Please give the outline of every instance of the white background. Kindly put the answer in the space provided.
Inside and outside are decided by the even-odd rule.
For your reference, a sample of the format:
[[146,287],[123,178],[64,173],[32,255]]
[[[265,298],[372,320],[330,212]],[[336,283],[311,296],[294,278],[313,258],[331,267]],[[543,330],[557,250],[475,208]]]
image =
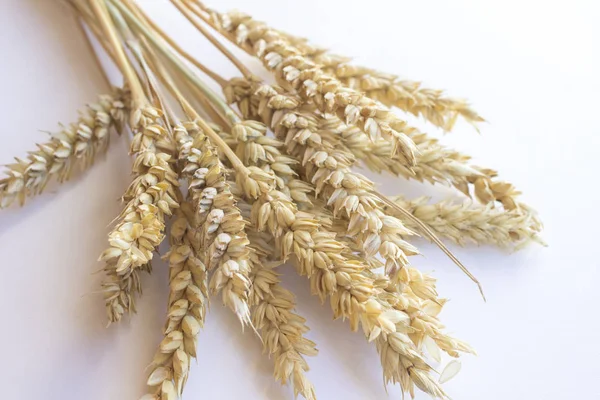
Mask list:
[[[446,88],[450,94],[468,97],[489,123],[483,125],[481,136],[464,124],[442,140],[475,156],[477,163],[500,170],[501,176],[523,190],[523,199],[538,209],[546,225],[544,236],[550,247],[533,246],[513,255],[489,247],[453,249],[483,283],[489,301],[483,304],[475,287],[435,247],[419,242],[426,256],[412,260],[425,271],[435,270],[441,294],[452,299],[441,316],[451,332],[473,344],[480,356],[464,358],[462,372],[445,386],[453,399],[600,399],[598,384],[600,276],[599,272],[598,203],[600,79],[598,9],[593,0],[415,1],[265,1],[218,0],[211,4],[223,11],[237,6],[272,24],[310,38],[364,64],[425,82],[429,87]],[[129,162],[124,140],[115,140],[108,154],[92,170],[30,202],[24,209],[0,210],[0,254],[2,258],[0,286],[1,344],[0,381],[3,397],[14,399],[135,399],[144,393],[145,369],[162,335],[168,275],[164,265],[156,263],[154,274],[144,279],[146,289],[136,316],[106,330],[102,297],[94,294],[101,278],[96,258],[106,244],[107,224],[120,212],[119,198],[129,182]],[[2,117],[0,163],[9,163],[13,156],[23,156],[46,136],[38,130],[52,130],[76,118],[78,109],[108,89],[69,12],[58,0],[2,0],[0,6],[0,107]],[[262,355],[260,342],[249,332],[242,334],[236,321],[217,301],[213,302],[206,326],[199,339],[199,360],[190,373],[185,399],[293,399],[292,391],[271,380],[272,362]],[[310,361],[310,375],[320,399],[386,399],[376,352],[359,334],[351,334],[342,321],[332,321],[330,310],[311,297],[306,282],[285,269],[284,283],[298,295],[298,311],[309,319],[310,337],[318,343],[320,355]],[[235,72],[164,0],[145,0],[146,9],[195,54],[228,77]],[[438,194],[444,190],[381,177],[375,179],[386,184],[385,193]],[[398,387],[389,387],[389,398],[401,399]]]

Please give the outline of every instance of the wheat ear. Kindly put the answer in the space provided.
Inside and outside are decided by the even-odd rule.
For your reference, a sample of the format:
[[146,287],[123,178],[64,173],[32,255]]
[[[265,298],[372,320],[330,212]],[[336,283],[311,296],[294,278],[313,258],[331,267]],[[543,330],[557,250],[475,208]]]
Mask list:
[[109,237],[110,247],[101,254],[100,259],[106,263],[104,269],[108,277],[103,284],[109,322],[118,322],[125,312],[135,311],[134,297],[136,292],[141,293],[141,286],[139,282],[139,270],[144,270],[153,257],[153,253],[164,238],[165,219],[179,206],[178,192],[174,189],[179,186],[178,177],[170,163],[173,159],[170,155],[158,150],[156,144],[167,133],[160,112],[151,106],[135,110],[132,114],[130,125],[134,134],[131,150],[136,155],[133,167],[134,179],[122,199],[127,203]]
[[[283,384],[291,383],[296,395],[300,394],[308,400],[316,399],[313,385],[305,375],[309,368],[305,356],[313,356],[317,354],[316,344],[304,336],[309,329],[306,325],[306,320],[295,312],[295,300],[293,294],[281,286],[279,277],[274,268],[281,264],[281,260],[277,259],[277,254],[270,235],[264,232],[258,232],[251,224],[247,229],[250,245],[253,250],[249,258],[251,286],[249,298],[251,316],[254,327],[259,331],[263,341],[264,350],[269,356],[273,355],[275,364],[274,377]],[[236,200],[244,219],[250,219],[252,206],[243,199],[243,191],[239,189],[235,182],[229,181]],[[223,130],[218,131],[223,136],[227,136]]]
[[192,226],[196,214],[190,203],[184,202],[176,212],[170,231],[170,240],[171,248],[163,257],[169,264],[170,289],[169,298],[168,317],[164,331],[165,337],[161,342],[152,363],[152,371],[149,375],[147,383],[151,390],[152,399],[175,398],[181,395],[188,376],[191,358],[197,357],[196,345],[196,337],[204,324],[208,300],[208,272],[203,262],[198,258],[196,249],[192,242],[193,237]]
[[209,283],[209,289],[214,294],[221,292],[223,303],[231,309],[244,325],[250,322],[248,295],[250,287],[248,259],[249,255],[248,240],[245,230],[245,224],[237,207],[226,179],[226,169],[208,139],[194,123],[185,126],[180,126],[175,129],[176,140],[181,145],[187,142],[189,153],[184,156],[183,175],[187,179],[189,191],[197,215],[194,222],[195,238],[202,260],[210,272],[214,271]]
[[0,208],[9,207],[16,199],[22,206],[27,197],[41,194],[50,180],[54,178],[61,183],[69,179],[74,169],[86,169],[94,163],[96,157],[106,151],[109,143],[111,128],[115,127],[119,133],[126,119],[127,109],[127,91],[122,89],[116,89],[109,95],[100,96],[96,102],[91,104],[83,111],[77,122],[52,135],[50,141],[37,145],[38,149],[29,153],[26,159],[16,158],[16,162],[7,166],[4,178],[0,179]]
[[309,367],[304,357],[317,355],[316,344],[303,336],[309,329],[306,325],[306,320],[294,312],[295,304],[294,295],[280,285],[280,280],[273,268],[281,262],[268,260],[275,252],[274,246],[268,242],[271,237],[251,230],[250,239],[251,245],[255,251],[251,259],[251,273],[252,287],[250,297],[252,306],[251,311],[253,324],[260,332],[263,339],[265,352],[274,357],[275,368],[274,375],[282,384],[292,383],[295,395],[301,394],[306,400],[316,400],[313,384],[306,377]]
[[[494,207],[490,204],[482,205],[470,202],[457,203],[447,200],[437,203],[431,204],[428,198],[422,197],[409,201],[400,196],[393,198],[394,202],[411,212],[415,216],[425,223],[435,232],[441,236],[447,238],[460,245],[464,245],[468,243],[481,244],[489,244],[504,248],[518,249],[532,241],[543,243],[539,237],[541,227],[536,219],[526,213],[520,213],[515,210],[502,210]],[[409,222],[406,222],[408,226],[414,229]]]

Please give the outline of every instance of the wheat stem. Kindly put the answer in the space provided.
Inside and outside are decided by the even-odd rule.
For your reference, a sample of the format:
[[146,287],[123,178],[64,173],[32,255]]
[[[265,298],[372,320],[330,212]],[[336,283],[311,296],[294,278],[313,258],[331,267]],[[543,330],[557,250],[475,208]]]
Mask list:
[[142,21],[148,25],[153,30],[178,53],[185,59],[189,61],[190,63],[203,72],[220,85],[224,85],[227,81],[218,74],[203,64],[189,53],[184,50],[181,46],[162,29],[138,6],[134,3],[130,1],[125,1],[124,5]]
[[210,33],[204,26],[196,21],[193,16],[189,9],[185,7],[183,3],[178,0],[170,0],[173,5],[193,24],[195,28],[201,32],[203,36],[207,39],[224,55],[229,59],[244,76],[251,76],[252,72],[238,59],[218,40],[213,36]]
[[107,40],[111,45],[114,52],[117,63],[122,71],[128,83],[132,93],[132,99],[134,104],[134,108],[138,108],[147,103],[145,95],[136,73],[129,62],[126,56],[113,24],[110,19],[105,3],[101,0],[91,0],[90,4],[93,10],[96,15],[101,26],[107,36]]

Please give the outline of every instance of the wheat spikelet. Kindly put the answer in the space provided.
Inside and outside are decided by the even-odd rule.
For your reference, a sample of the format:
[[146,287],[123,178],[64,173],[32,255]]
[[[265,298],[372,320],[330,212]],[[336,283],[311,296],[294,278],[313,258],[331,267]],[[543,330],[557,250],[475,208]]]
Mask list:
[[130,123],[134,136],[132,143],[132,152],[137,154],[133,165],[134,179],[122,199],[128,203],[118,218],[116,225],[109,234],[109,248],[102,253],[100,260],[106,263],[104,269],[108,278],[102,284],[109,322],[118,322],[125,312],[135,311],[134,297],[136,292],[141,293],[141,286],[139,282],[139,270],[144,270],[152,259],[154,251],[162,241],[164,237],[165,217],[171,215],[174,209],[178,207],[179,199],[175,189],[179,184],[177,175],[173,170],[170,163],[172,157],[168,154],[158,151],[156,144],[166,133],[159,111],[151,107],[134,110]]
[[82,112],[78,121],[68,127],[64,127],[60,132],[54,133],[49,141],[38,145],[38,150],[31,151],[26,159],[16,159],[16,163],[8,165],[5,173],[6,177],[0,180],[0,208],[9,207],[16,199],[22,207],[27,197],[40,194],[53,177],[61,183],[69,179],[74,168],[85,169],[92,165],[96,157],[106,151],[110,137],[110,129],[114,127],[120,132],[126,117],[127,92],[122,89],[116,89],[109,95],[100,96],[96,102],[90,105]]

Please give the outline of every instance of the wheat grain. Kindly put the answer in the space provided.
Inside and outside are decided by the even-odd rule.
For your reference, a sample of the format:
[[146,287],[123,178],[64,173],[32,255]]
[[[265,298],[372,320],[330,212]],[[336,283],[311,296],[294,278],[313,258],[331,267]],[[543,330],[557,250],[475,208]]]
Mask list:
[[6,177],[0,180],[0,208],[9,207],[16,199],[22,207],[27,196],[40,195],[50,180],[54,178],[61,183],[69,179],[74,169],[78,168],[82,170],[91,166],[97,156],[105,152],[108,146],[110,137],[110,130],[114,127],[120,132],[126,117],[127,92],[121,89],[116,89],[109,95],[104,95],[99,97],[96,103],[90,104],[82,113],[77,122],[52,135],[49,141],[38,145],[38,150],[30,151],[26,159],[16,158],[16,163],[8,165],[5,173]]

